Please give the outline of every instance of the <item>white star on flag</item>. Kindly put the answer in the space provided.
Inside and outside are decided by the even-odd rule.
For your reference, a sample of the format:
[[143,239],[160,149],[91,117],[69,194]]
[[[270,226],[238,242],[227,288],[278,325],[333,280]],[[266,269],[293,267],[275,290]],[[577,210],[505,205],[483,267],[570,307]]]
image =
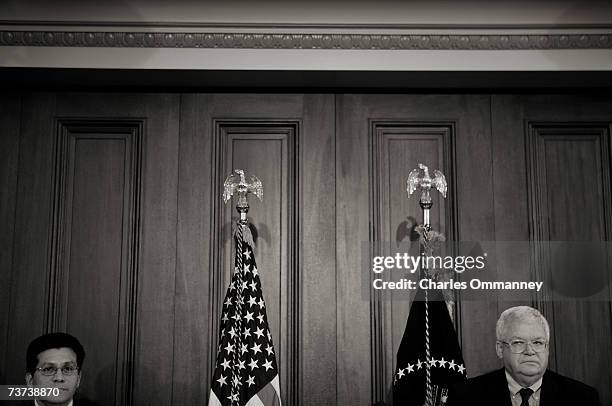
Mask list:
[[[242,239],[240,235],[249,232],[247,227],[237,226],[238,232],[236,238],[235,269],[224,300],[219,331],[218,353],[212,380],[210,396],[208,406],[244,406],[248,405],[267,406],[281,406],[278,370],[269,326],[267,322],[265,303],[262,291],[262,283],[256,266],[252,248],[247,241],[252,241],[252,236]],[[252,307],[257,306],[257,314]]]
[[252,370],[259,367],[258,366],[256,359],[255,361],[255,359],[251,359],[251,363],[250,361],[249,366],[251,369]]
[[254,333],[255,334],[260,338],[264,335],[264,333],[262,329],[258,327]]
[[235,337],[237,333],[235,332],[234,327],[232,327],[229,332],[230,336],[233,338]]

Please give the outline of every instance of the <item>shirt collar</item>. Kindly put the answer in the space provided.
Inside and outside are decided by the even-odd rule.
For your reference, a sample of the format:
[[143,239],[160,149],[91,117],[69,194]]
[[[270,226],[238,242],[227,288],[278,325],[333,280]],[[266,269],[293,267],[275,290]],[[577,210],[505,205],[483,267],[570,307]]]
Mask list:
[[[508,388],[512,397],[517,396],[519,392],[523,387],[518,383],[514,379],[508,372],[506,369],[505,373],[508,384]],[[539,392],[538,392],[542,385],[543,377],[540,377],[536,382],[529,387],[534,393],[532,396],[535,398],[539,398]]]
[[[38,400],[35,399],[35,406],[42,406],[38,401]],[[69,400],[71,401],[66,405],[69,406],[73,406],[73,400]]]

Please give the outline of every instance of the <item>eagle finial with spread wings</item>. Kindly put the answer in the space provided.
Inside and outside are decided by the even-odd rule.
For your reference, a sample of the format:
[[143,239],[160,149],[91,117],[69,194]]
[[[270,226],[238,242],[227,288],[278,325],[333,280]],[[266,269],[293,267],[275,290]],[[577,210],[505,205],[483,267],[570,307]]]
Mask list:
[[254,175],[246,175],[242,169],[234,169],[230,175],[225,179],[224,186],[223,199],[225,204],[237,192],[239,199],[238,205],[246,204],[246,198],[247,194],[252,193],[261,201],[263,197],[263,186],[261,181]]
[[[428,167],[420,163],[419,164],[419,168],[411,171],[408,177],[407,184],[407,191],[410,196],[419,188],[423,191],[423,197],[429,198],[429,192],[432,188],[438,190],[445,198],[447,191],[447,183],[444,175],[438,170],[434,170],[434,177],[431,178]],[[421,177],[421,170],[423,174]]]

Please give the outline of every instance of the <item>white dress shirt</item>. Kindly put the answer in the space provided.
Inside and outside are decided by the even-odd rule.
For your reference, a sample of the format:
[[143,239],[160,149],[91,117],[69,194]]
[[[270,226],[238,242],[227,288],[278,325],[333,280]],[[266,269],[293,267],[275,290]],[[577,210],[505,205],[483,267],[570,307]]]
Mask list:
[[[35,402],[35,406],[45,406],[43,405],[42,404],[37,401],[39,400],[34,400]],[[66,405],[69,406],[73,406],[73,400],[69,400],[71,401]]]
[[[511,401],[513,406],[521,406],[522,398],[519,392],[523,387],[515,381],[511,375],[506,370],[505,373],[508,384],[508,388],[511,396]],[[533,391],[532,395],[529,397],[528,402],[530,406],[539,406],[540,402],[541,388],[543,378],[542,377],[532,385],[528,387]]]

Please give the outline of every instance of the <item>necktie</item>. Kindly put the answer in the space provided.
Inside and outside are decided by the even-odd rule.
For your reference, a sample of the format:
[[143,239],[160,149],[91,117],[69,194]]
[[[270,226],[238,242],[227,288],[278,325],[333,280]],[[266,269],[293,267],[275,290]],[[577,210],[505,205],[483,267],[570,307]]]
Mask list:
[[529,388],[522,388],[519,392],[520,396],[521,394],[522,401],[520,406],[529,406],[528,400],[531,395],[533,394],[533,390]]

